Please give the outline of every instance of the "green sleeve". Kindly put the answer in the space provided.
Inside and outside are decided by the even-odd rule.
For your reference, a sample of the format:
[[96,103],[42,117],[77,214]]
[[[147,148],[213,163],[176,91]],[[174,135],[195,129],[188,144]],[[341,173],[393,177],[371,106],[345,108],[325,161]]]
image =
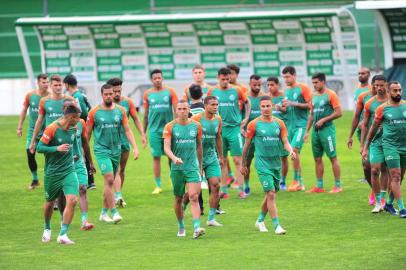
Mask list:
[[57,146],[49,146],[44,143],[41,141],[39,141],[37,148],[37,152],[40,153],[48,153],[57,152]]

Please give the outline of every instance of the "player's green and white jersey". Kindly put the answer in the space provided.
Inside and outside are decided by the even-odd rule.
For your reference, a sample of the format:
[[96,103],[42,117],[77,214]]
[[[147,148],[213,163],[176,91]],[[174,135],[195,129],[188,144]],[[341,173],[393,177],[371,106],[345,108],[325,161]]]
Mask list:
[[262,95],[259,95],[256,97],[249,95],[248,94],[248,98],[250,102],[251,106],[251,108],[249,118],[249,122],[253,120],[261,115],[260,104],[260,102]]
[[[294,106],[288,106],[285,120],[288,128],[290,130],[297,128],[302,128],[306,127],[309,109],[302,109],[298,107]],[[291,88],[287,88],[285,92],[286,99],[292,102],[305,103],[311,102],[311,96],[312,96],[310,88],[304,84],[299,84],[296,86]]]
[[359,95],[365,92],[371,91],[372,87],[369,83],[368,85],[367,85],[363,87],[362,88],[360,84],[355,90],[354,93],[354,103],[356,104],[358,100]]
[[[373,121],[374,121],[376,109],[381,105],[387,101],[379,101],[377,100],[377,96],[373,96],[365,105],[364,110],[364,117],[369,117],[369,121],[367,124],[367,130],[369,130],[372,125]],[[383,131],[382,130],[382,125],[380,125],[373,139],[371,140],[375,143],[381,143],[382,135]]]
[[188,124],[179,124],[175,119],[166,125],[163,132],[163,139],[171,139],[171,150],[175,156],[182,159],[183,163],[178,165],[171,163],[171,170],[195,171],[199,171],[199,165],[197,157],[197,139],[202,137],[202,129],[201,125],[197,122],[193,120],[189,120]]
[[95,107],[89,112],[87,121],[89,125],[93,126],[94,142],[94,151],[96,155],[106,156],[116,156],[121,154],[121,135],[122,137],[121,129],[123,125],[128,124],[128,119],[125,112],[124,108],[114,103],[112,109],[108,110],[103,108],[99,105]]
[[45,125],[47,126],[58,119],[63,116],[63,106],[65,101],[68,100],[74,100],[72,97],[68,96],[64,96],[63,98],[59,99],[53,99],[49,96],[45,97],[44,97],[40,100],[39,111],[38,113],[45,116]]
[[[333,90],[329,89],[325,89],[324,93],[321,94],[317,92],[313,93],[312,98],[312,107],[313,125],[315,125],[320,119],[324,118],[333,114],[335,109],[341,106],[340,103],[339,99],[337,95]],[[333,121],[329,121],[325,123],[324,122],[323,127],[325,127],[329,126],[333,124]]]
[[272,109],[272,115],[277,117],[282,120],[285,121],[286,117],[286,112],[283,112],[279,110],[277,110],[275,105],[282,107],[283,103],[283,101],[285,98],[285,96],[283,95],[279,95],[277,96],[272,96],[271,98],[273,106]]
[[[134,103],[130,98],[126,97],[122,97],[118,105],[122,106],[125,110],[125,112],[128,119],[130,116],[131,115],[136,115],[137,113],[136,108]],[[121,137],[122,144],[127,143],[128,143],[128,140],[125,134],[125,130],[124,127],[121,127],[122,136]]]
[[164,87],[164,89],[159,91],[152,89],[147,90],[144,94],[144,107],[148,109],[148,127],[149,133],[157,133],[161,136],[164,128],[166,124],[173,120],[173,105],[177,103],[178,100],[174,88]]
[[[29,130],[28,134],[31,134],[33,131],[38,117],[40,100],[44,97],[39,95],[38,95],[35,90],[28,92],[25,97],[23,105],[29,109],[28,111],[29,115]],[[38,138],[40,138],[45,128],[45,120],[42,125],[41,130],[38,136]]]
[[[74,171],[73,149],[73,145],[75,140],[76,128],[72,127],[66,130],[61,126],[59,121],[55,121],[48,126],[44,131],[44,133],[42,136],[38,147],[41,148],[41,144],[45,144],[49,147],[53,147],[53,151],[47,151],[43,154],[45,154],[45,176],[59,176],[68,174]],[[64,144],[68,144],[71,146],[67,152],[60,152],[56,150],[57,147]]]
[[255,165],[257,170],[278,169],[281,167],[281,160],[282,150],[280,146],[282,138],[287,137],[287,130],[285,125],[283,121],[278,118],[274,117],[269,121],[263,120],[262,117],[258,117],[249,123],[247,130],[247,137],[251,139],[255,146]]
[[382,121],[382,127],[383,131],[382,138],[382,146],[387,148],[391,148],[395,149],[400,153],[406,154],[406,101],[402,100],[399,105],[391,104],[388,102],[386,102],[377,108],[375,112],[375,118]]
[[205,116],[204,112],[202,112],[193,116],[192,119],[201,124],[202,128],[202,136],[203,158],[203,166],[205,166],[214,163],[218,163],[218,158],[216,145],[216,140],[217,136],[221,136],[222,122],[221,118],[217,114],[213,119],[209,119]]
[[86,95],[85,95],[78,90],[72,94],[72,96],[76,101],[79,106],[80,106],[81,110],[81,119],[87,119],[88,113],[88,112],[91,108],[89,103],[88,103]]
[[208,96],[214,96],[218,98],[219,103],[218,112],[223,122],[224,127],[229,127],[240,126],[242,119],[242,114],[240,108],[240,102],[245,103],[247,100],[247,98],[240,88],[230,86],[228,89],[221,89],[218,87],[211,88],[208,93]]
[[84,162],[84,160],[82,148],[82,138],[86,138],[87,134],[86,128],[86,124],[84,120],[82,119],[80,119],[76,126],[76,132],[75,136],[76,138],[73,145],[73,153],[75,162]]

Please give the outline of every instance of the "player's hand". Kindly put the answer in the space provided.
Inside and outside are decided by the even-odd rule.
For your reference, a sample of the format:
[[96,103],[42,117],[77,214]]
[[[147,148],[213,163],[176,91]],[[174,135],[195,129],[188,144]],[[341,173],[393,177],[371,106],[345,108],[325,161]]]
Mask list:
[[368,149],[362,149],[362,153],[361,153],[363,160],[367,160],[368,156]]
[[89,174],[91,175],[96,173],[96,169],[93,163],[89,163]]
[[220,157],[219,159],[219,163],[220,167],[223,167],[224,162],[223,157]]
[[57,151],[60,152],[65,152],[69,151],[70,147],[70,144],[61,144],[63,145],[59,145],[57,148]]
[[141,140],[143,148],[146,148],[147,144],[147,140],[146,135],[142,135],[144,136],[141,136]]
[[242,166],[240,170],[241,174],[245,176],[248,174],[248,167],[246,166]]
[[35,142],[33,141],[31,141],[29,148],[29,150],[31,154],[35,154],[36,149],[35,146]]
[[134,148],[133,151],[133,156],[134,160],[137,160],[139,156],[139,152],[138,148]]
[[360,131],[362,129],[363,125],[363,120],[359,122],[357,127]]
[[291,160],[295,160],[296,158],[296,153],[292,150],[289,154],[289,155],[291,158]]
[[242,136],[246,137],[246,132],[243,126],[240,127],[240,132]]
[[308,142],[308,138],[309,134],[308,132],[305,132],[304,138],[304,142],[307,143]]
[[173,161],[176,165],[180,165],[184,163],[183,162],[181,158],[175,157],[173,160]]
[[350,149],[352,149],[353,141],[354,140],[350,137],[349,136],[347,143],[347,147]]
[[290,101],[286,99],[283,99],[282,104],[282,106],[286,107],[290,106]]
[[321,120],[317,121],[315,125],[316,129],[318,129],[322,128],[322,127],[324,124],[324,122],[322,118]]
[[22,128],[17,128],[17,135],[18,137],[22,137]]

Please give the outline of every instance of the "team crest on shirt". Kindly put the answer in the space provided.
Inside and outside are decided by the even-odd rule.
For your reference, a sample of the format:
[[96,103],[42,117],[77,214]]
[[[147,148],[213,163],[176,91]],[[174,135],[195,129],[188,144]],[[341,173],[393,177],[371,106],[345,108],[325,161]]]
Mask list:
[[32,104],[33,107],[35,104],[35,102],[30,103]]
[[230,95],[229,98],[232,102],[233,101],[235,100],[235,96],[234,95]]
[[56,139],[59,141],[57,142],[62,142],[62,139],[60,138]]
[[279,134],[280,133],[280,129],[278,128],[276,128],[275,131],[276,134]]
[[215,133],[217,133],[219,128],[217,127],[215,127]]
[[406,117],[406,111],[403,111],[403,116]]
[[48,110],[51,111],[53,110],[53,107],[48,107]]
[[179,132],[175,132],[175,136],[178,137],[179,137],[180,133]]
[[325,102],[324,100],[321,100],[319,104],[320,106],[324,106]]
[[163,99],[164,102],[168,102],[169,101],[169,97],[168,96],[164,96]]
[[393,115],[389,113],[387,114],[388,118],[392,118]]
[[106,120],[102,117],[99,119],[104,122]]
[[118,121],[120,120],[119,115],[115,115],[114,119],[116,122],[120,122]]
[[266,132],[266,130],[263,130],[263,129],[259,131],[263,134],[267,133]]
[[294,93],[293,96],[294,99],[297,99],[298,95],[297,93]]
[[75,137],[74,133],[73,135],[72,133],[71,140],[72,141],[73,141]]
[[202,131],[206,132],[206,127],[205,129],[203,126]]
[[150,102],[153,103],[155,102],[155,99],[151,99]]
[[189,136],[195,137],[196,135],[196,131],[195,130],[191,130],[189,134],[191,135]]

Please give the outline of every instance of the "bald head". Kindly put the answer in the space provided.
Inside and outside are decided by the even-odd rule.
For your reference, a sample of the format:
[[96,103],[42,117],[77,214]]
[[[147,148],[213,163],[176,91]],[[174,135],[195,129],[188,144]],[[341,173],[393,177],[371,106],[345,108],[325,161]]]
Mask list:
[[360,68],[360,69],[358,73],[358,79],[361,84],[367,84],[369,80],[370,74],[370,70],[368,68],[364,67]]

